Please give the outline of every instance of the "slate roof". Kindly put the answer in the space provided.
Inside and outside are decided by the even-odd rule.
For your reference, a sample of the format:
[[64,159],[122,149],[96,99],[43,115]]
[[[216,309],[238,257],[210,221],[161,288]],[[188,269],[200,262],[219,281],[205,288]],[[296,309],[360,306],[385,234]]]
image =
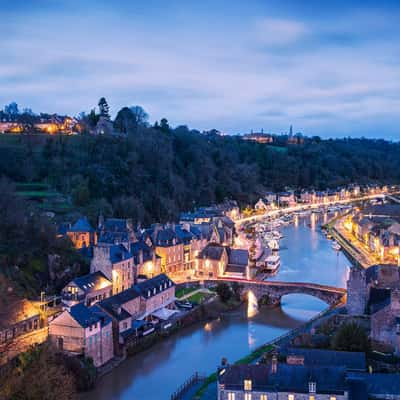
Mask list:
[[105,299],[98,303],[98,305],[114,318],[118,320],[122,320],[130,317],[130,315],[123,307],[123,305],[132,300],[138,297],[139,295],[138,291],[133,288],[129,288],[117,294]]
[[178,225],[175,228],[175,233],[179,240],[181,242],[185,244],[190,244],[190,243],[194,236],[191,232],[187,230],[182,228],[182,226]]
[[222,245],[215,243],[209,243],[203,248],[197,257],[197,258],[202,259],[207,259],[219,261],[221,258],[224,251],[224,247]]
[[228,265],[233,265],[245,267],[249,264],[248,263],[249,255],[248,250],[240,249],[236,249],[228,248]]
[[112,283],[102,272],[99,271],[92,273],[73,279],[71,282],[87,293],[98,290],[107,286],[112,286]]
[[[135,285],[134,288],[142,297],[147,298],[151,297],[167,289],[175,284],[167,275],[163,274],[159,274],[153,278],[142,282]],[[155,288],[155,293],[153,292]]]
[[84,328],[86,328],[100,321],[102,324],[106,324],[111,321],[104,312],[98,307],[96,305],[88,308],[83,303],[78,303],[70,308],[69,312],[72,317]]
[[113,232],[108,231],[101,233],[101,234],[98,240],[98,243],[117,244],[129,242],[129,236],[128,232]]
[[110,248],[110,260],[113,264],[116,263],[132,258],[132,254],[126,249],[124,245],[120,244],[118,245],[112,245]]
[[86,217],[81,217],[83,218],[78,219],[76,223],[71,226],[68,230],[70,232],[95,232],[94,228],[92,227]]
[[142,240],[137,241],[139,242],[132,243],[130,247],[131,253],[132,254],[134,258],[135,264],[139,264],[139,254],[141,250],[143,255],[143,260],[144,262],[148,261],[152,259],[153,250]]
[[276,373],[271,373],[271,365],[251,364],[249,365],[235,365],[227,367],[224,373],[218,377],[220,383],[225,384],[225,390],[242,390],[244,379],[252,379],[252,391],[273,391],[303,393],[309,393],[309,382],[315,382],[317,393],[322,393],[339,394],[344,392],[347,388],[345,368],[341,367],[320,367],[316,368],[298,365],[293,365],[279,364]]
[[279,351],[279,354],[287,357],[288,355],[303,356],[304,358],[304,366],[339,366],[346,367],[347,370],[357,370],[362,371],[366,370],[366,358],[365,353],[359,352],[353,352],[319,349],[297,348],[286,348]]
[[366,374],[368,373],[350,373],[349,378],[353,380],[364,380],[366,387],[367,392],[369,396],[377,397],[382,398],[391,398],[390,396],[400,396],[400,374],[380,373]]

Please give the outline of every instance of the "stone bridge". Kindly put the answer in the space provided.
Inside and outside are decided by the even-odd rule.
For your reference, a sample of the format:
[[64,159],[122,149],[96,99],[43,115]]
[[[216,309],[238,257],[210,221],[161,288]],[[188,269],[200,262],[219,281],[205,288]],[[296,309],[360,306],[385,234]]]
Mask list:
[[209,286],[224,282],[230,285],[237,283],[241,294],[243,298],[247,297],[248,292],[252,291],[258,301],[264,299],[266,304],[275,305],[279,305],[283,296],[290,294],[304,294],[316,297],[323,301],[332,307],[340,303],[345,302],[346,289],[312,283],[294,282],[270,281],[262,281],[241,279],[229,278],[222,278],[215,280],[205,280],[203,285]]

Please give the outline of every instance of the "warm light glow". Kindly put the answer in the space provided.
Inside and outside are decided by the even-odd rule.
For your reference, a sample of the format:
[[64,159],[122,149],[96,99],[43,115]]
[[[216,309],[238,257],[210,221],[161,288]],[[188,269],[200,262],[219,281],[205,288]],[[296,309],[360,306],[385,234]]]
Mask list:
[[207,322],[204,326],[204,330],[208,332],[210,332],[212,329],[212,324],[209,322]]
[[248,298],[247,313],[247,317],[250,318],[254,317],[258,312],[258,302],[256,297],[252,291],[250,290],[248,293]]

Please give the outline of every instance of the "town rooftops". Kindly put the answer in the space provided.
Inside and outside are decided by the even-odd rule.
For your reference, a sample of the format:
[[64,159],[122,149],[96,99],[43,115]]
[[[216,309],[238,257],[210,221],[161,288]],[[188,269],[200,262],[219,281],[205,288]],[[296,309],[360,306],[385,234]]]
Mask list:
[[285,348],[279,351],[279,355],[283,355],[287,357],[287,361],[289,364],[288,357],[293,356],[302,358],[303,362],[303,365],[311,367],[314,366],[339,366],[346,367],[347,370],[351,370],[366,371],[366,358],[365,353],[359,352],[351,352],[320,349],[298,348]]
[[111,321],[106,314],[98,307],[96,305],[88,308],[83,303],[78,303],[70,308],[69,312],[72,317],[84,328],[86,328],[100,321],[102,324],[106,324]]
[[165,274],[160,274],[148,280],[139,283],[134,286],[134,288],[142,297],[147,298],[151,297],[175,285],[173,281]]
[[144,262],[152,259],[153,252],[150,246],[147,245],[143,240],[139,240],[139,241],[132,243],[130,247],[132,255],[133,255],[135,262],[135,264],[139,264],[139,258],[140,252],[142,252],[143,260]]
[[92,227],[86,217],[81,217],[83,218],[78,219],[75,224],[72,225],[68,230],[68,232],[95,232],[94,228]]
[[218,377],[219,383],[224,385],[225,390],[244,390],[244,380],[252,380],[252,391],[294,392],[297,393],[309,393],[309,383],[312,382],[316,384],[316,389],[317,393],[340,394],[347,390],[346,376],[344,367],[310,367],[299,365],[294,365],[278,364],[276,372],[273,373],[270,365],[258,364],[252,364],[248,365],[234,365],[220,371]]
[[132,258],[132,254],[126,249],[124,245],[120,244],[118,245],[114,245],[110,246],[110,261],[113,263],[118,263],[125,260]]
[[242,249],[234,249],[228,248],[228,267],[238,267],[242,269],[246,267],[248,265],[249,255],[248,250]]
[[103,300],[99,304],[99,306],[112,316],[118,320],[122,320],[130,317],[130,315],[125,309],[124,311],[123,305],[139,296],[139,294],[137,290],[133,288],[129,288],[117,294]]
[[71,281],[69,285],[74,284],[82,290],[86,292],[96,291],[102,289],[107,286],[112,287],[112,282],[107,278],[105,276],[102,272],[98,271],[93,273],[87,274],[76,278]]
[[118,244],[125,243],[129,242],[129,236],[128,232],[122,232],[104,231],[106,232],[102,232],[98,240],[98,243],[113,244]]
[[222,257],[225,248],[221,245],[217,243],[209,243],[202,249],[197,258],[202,259],[207,259],[219,261]]

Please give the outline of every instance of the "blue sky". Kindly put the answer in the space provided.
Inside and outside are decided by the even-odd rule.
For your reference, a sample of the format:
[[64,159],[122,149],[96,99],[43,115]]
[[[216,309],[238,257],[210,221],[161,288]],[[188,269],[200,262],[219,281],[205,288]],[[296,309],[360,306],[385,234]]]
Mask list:
[[106,97],[114,114],[124,105],[142,105],[153,120],[167,117],[172,125],[186,124],[197,129],[216,128],[228,133],[248,132],[261,129],[275,133],[286,132],[292,123],[295,131],[327,137],[360,136],[400,139],[400,3],[393,1],[333,1],[205,0],[201,1],[181,0],[106,0],[15,0],[0,6],[1,21],[0,28],[0,106],[16,100],[21,107],[29,107],[37,112],[42,111],[75,114],[93,107],[101,96]]

